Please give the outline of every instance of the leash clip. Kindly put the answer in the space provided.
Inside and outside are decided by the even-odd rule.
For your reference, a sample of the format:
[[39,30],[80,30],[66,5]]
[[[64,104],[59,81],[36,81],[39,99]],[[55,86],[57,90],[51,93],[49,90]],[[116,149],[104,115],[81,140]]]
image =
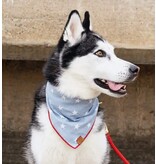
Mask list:
[[109,132],[108,128],[106,122],[104,126],[105,126],[105,134],[108,134]]

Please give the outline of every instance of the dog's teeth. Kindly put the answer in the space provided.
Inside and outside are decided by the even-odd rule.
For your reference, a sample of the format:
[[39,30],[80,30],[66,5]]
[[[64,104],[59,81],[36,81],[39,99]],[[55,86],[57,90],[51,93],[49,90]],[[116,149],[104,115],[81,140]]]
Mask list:
[[126,85],[125,85],[120,89],[126,90]]
[[103,79],[100,80],[105,83],[106,81]]

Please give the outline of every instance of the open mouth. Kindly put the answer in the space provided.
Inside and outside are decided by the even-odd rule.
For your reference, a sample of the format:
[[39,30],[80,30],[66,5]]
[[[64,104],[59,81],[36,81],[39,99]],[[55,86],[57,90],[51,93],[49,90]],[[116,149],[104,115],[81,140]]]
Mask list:
[[127,93],[126,89],[126,85],[121,83],[118,83],[102,79],[94,79],[94,81],[98,86],[102,88],[107,89],[112,92],[118,94],[122,94],[123,95]]

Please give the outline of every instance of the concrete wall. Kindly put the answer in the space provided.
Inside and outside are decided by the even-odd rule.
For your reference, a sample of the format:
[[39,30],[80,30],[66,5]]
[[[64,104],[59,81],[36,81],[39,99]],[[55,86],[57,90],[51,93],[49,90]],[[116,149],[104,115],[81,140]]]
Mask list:
[[[90,13],[93,26],[93,29],[102,35],[106,39],[112,43],[115,46],[119,48],[138,49],[146,49],[146,50],[154,48],[154,0],[95,0],[97,1],[89,0],[66,0],[62,1],[52,0],[37,1],[33,0],[3,0],[3,45],[16,45],[20,46],[25,45],[34,45],[55,46],[61,34],[67,19],[67,17],[71,10],[75,9],[79,10],[81,17],[87,9]],[[10,59],[14,58],[18,58],[24,54],[16,54],[20,52],[16,52],[11,54],[7,54],[11,52],[6,52],[3,54],[3,58]],[[22,58],[27,58],[27,55],[24,53],[25,56]]]
[[3,0],[3,20],[3,41],[11,43],[31,43],[29,44],[37,43],[45,43],[55,45],[57,42],[61,34],[68,15],[71,10],[76,9],[78,10],[83,18],[83,14],[86,10],[90,11],[93,27],[93,29],[100,33],[102,35],[117,46],[132,48],[153,48],[154,46],[154,0],[95,0],[97,1],[89,0],[63,0],[65,1],[51,0],[38,1],[32,0],[13,0],[13,4],[10,0]]

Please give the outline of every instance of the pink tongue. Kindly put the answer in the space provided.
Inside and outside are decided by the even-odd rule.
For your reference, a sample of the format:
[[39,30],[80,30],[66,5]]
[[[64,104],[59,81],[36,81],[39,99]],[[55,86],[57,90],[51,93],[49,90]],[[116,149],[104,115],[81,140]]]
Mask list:
[[107,81],[107,83],[111,90],[116,91],[120,90],[124,85],[120,84],[117,84],[113,82],[109,81]]

